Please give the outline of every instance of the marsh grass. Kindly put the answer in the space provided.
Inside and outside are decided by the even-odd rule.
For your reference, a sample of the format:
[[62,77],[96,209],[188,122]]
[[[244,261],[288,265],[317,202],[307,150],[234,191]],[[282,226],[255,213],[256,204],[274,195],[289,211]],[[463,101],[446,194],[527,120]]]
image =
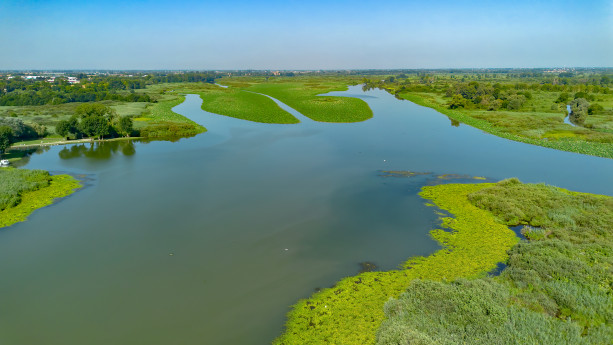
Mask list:
[[489,112],[451,109],[426,94],[410,93],[400,93],[399,97],[409,100],[417,104],[435,109],[453,119],[495,135],[508,139],[560,150],[580,153],[608,158],[613,158],[613,134],[600,131],[573,127],[563,123],[563,115],[548,114],[544,117],[538,117],[538,114],[531,114],[527,117],[521,113],[501,112],[494,112],[495,116],[487,113]]
[[255,122],[266,123],[291,124],[300,122],[294,116],[282,109],[272,100],[265,96],[254,93],[232,88],[218,88],[199,93],[203,101],[202,105],[202,109],[209,112],[241,119]]
[[516,179],[510,179],[467,195],[471,203],[492,213],[500,223],[510,225],[525,224],[523,232],[528,239],[517,244],[510,250],[507,266],[498,277],[472,280],[461,279],[450,282],[414,281],[400,298],[388,302],[385,307],[386,319],[378,333],[378,344],[402,344],[422,341],[427,344],[451,344],[460,342],[474,344],[611,344],[613,339],[613,298],[611,288],[613,284],[613,198],[573,192],[542,184],[522,184]]
[[268,95],[277,99],[291,107],[302,114],[316,121],[327,122],[359,122],[372,118],[373,114],[367,103],[360,99],[348,97],[326,96],[318,96],[318,95],[334,91],[342,91],[347,90],[347,85],[350,81],[339,81],[335,79],[328,80],[322,79],[305,79],[301,82],[297,82],[293,79],[279,78],[265,83],[253,84],[246,89],[248,90]]
[[135,127],[139,132],[141,137],[161,139],[172,139],[190,137],[206,131],[206,128],[183,116],[172,111],[172,108],[180,104],[185,100],[185,96],[175,95],[173,98],[155,103],[148,108],[135,123]]
[[0,171],[0,228],[12,225],[12,224],[23,221],[36,209],[49,205],[57,198],[65,197],[81,186],[78,181],[72,177],[67,175],[60,175],[50,176],[47,171],[5,168]]

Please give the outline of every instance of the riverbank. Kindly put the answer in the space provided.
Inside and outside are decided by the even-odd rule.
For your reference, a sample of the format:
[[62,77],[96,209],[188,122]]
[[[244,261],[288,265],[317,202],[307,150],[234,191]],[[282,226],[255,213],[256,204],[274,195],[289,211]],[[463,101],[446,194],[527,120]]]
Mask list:
[[613,298],[611,291],[613,261],[610,254],[613,250],[613,198],[599,195],[578,193],[542,184],[522,184],[516,179],[510,179],[469,195],[472,204],[491,212],[500,223],[510,226],[523,226],[521,233],[526,237],[510,250],[506,267],[492,277],[474,279],[461,279],[449,282],[414,280],[400,298],[387,302],[385,306],[386,319],[377,335],[377,344],[437,343],[444,344],[456,343],[460,339],[467,344],[609,344],[613,342]]
[[0,181],[1,190],[0,197],[9,204],[0,213],[0,228],[6,227],[26,220],[29,215],[36,210],[51,204],[57,199],[70,195],[82,185],[73,177],[68,175],[59,175],[49,176],[47,172],[41,172],[36,179],[40,181],[39,185],[32,187],[33,182],[31,176],[24,176],[29,174],[33,171],[17,169],[8,168],[0,170],[0,174],[3,178]]
[[414,279],[452,280],[462,277],[478,277],[496,268],[497,264],[507,259],[507,252],[518,240],[514,232],[496,221],[492,214],[476,207],[469,202],[468,195],[494,185],[489,183],[481,184],[449,184],[424,187],[420,195],[431,201],[439,208],[452,214],[456,217],[441,217],[442,229],[431,231],[432,237],[439,242],[442,248],[430,256],[409,258],[403,265],[403,269],[384,272],[368,272],[341,280],[334,287],[322,290],[308,299],[299,301],[288,315],[285,332],[273,343],[278,345],[335,343],[340,344],[374,344],[378,327],[385,318],[383,306],[390,298],[399,296]]
[[[573,192],[541,184],[522,184],[515,178],[493,184],[452,184],[424,187],[420,195],[454,216],[441,218],[443,229],[431,231],[432,235],[444,248],[427,257],[411,258],[403,265],[405,269],[386,272],[370,272],[343,279],[333,287],[317,293],[308,299],[299,301],[288,315],[285,333],[274,344],[357,344],[454,343],[459,339],[472,344],[491,344],[495,338],[501,343],[535,343],[544,344],[577,343],[595,344],[610,343],[613,338],[613,300],[610,293],[612,261],[607,253],[613,250],[613,199],[605,196]],[[526,225],[521,233],[528,239],[520,241],[508,226]],[[500,277],[487,277],[489,271]]]
[[447,116],[451,119],[479,129],[491,134],[507,139],[559,150],[584,154],[607,158],[613,158],[613,143],[603,142],[596,142],[580,140],[581,131],[587,130],[575,127],[569,130],[549,131],[549,136],[542,138],[532,138],[515,134],[509,133],[507,128],[501,124],[496,125],[487,120],[474,117],[469,110],[462,110],[452,109],[436,101],[434,97],[429,97],[423,94],[402,92],[396,95],[397,97],[408,100],[419,105],[431,108]]

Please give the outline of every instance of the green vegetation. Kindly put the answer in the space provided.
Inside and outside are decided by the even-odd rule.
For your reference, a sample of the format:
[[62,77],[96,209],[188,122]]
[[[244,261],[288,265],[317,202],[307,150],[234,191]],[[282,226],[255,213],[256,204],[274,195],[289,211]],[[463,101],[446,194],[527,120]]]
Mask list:
[[185,96],[177,96],[168,100],[159,102],[155,104],[146,112],[136,119],[135,127],[139,132],[141,137],[163,139],[175,139],[194,136],[207,130],[204,127],[172,111],[172,108],[180,104],[185,100]]
[[[97,73],[93,74],[76,73],[70,74],[59,73],[48,75],[26,75],[20,72],[4,78],[0,77],[0,106],[54,105],[75,102],[94,102],[106,100],[134,102],[149,102],[153,100],[148,93],[134,91],[143,89],[148,85],[163,83],[192,82],[202,82],[213,83],[218,74],[196,72],[174,73],[149,72],[145,73],[125,74],[118,73],[110,75]],[[72,80],[68,78],[73,76],[76,80]]]
[[299,122],[299,120],[279,107],[274,101],[262,95],[245,91],[230,89],[221,89],[223,90],[209,92],[200,94],[203,100],[202,109],[210,112],[256,122],[271,123],[283,123],[290,124]]
[[8,168],[3,168],[0,172],[0,228],[11,225],[15,223],[23,221],[35,210],[51,204],[56,198],[60,198],[70,194],[81,185],[73,177],[66,175],[62,175],[50,176],[48,172],[37,170],[28,170]]
[[320,291],[308,299],[299,301],[289,314],[285,333],[275,341],[275,344],[374,344],[377,330],[384,318],[383,306],[390,297],[398,297],[414,279],[451,280],[462,277],[479,277],[496,268],[497,263],[507,259],[507,252],[517,241],[515,234],[505,226],[497,222],[490,213],[471,204],[468,199],[468,195],[494,185],[490,184],[448,184],[423,188],[421,195],[434,203],[440,208],[454,214],[456,218],[446,217],[442,218],[443,229],[431,231],[433,238],[440,242],[443,248],[428,257],[411,258],[403,265],[403,269],[385,272],[368,272],[352,277],[345,278],[331,288]]
[[514,178],[467,195],[471,203],[492,213],[500,223],[510,225],[525,225],[522,231],[528,240],[522,241],[511,249],[507,266],[498,277],[471,280],[461,279],[451,282],[438,282],[422,280],[413,281],[401,297],[386,304],[385,311],[387,317],[378,334],[378,344],[454,344],[458,343],[479,344],[610,344],[613,340],[613,232],[613,198],[572,192],[550,186],[522,184]]
[[183,92],[198,93],[203,101],[202,105],[202,109],[209,112],[255,122],[268,123],[291,124],[300,122],[294,116],[280,108],[274,101],[265,96],[250,92],[234,88],[224,88],[217,86],[202,84],[196,85],[187,85],[180,90]]
[[[87,75],[82,73],[70,74],[57,73],[43,76],[26,75],[22,73],[0,76],[0,126],[7,126],[13,129],[13,146],[62,143],[83,137],[104,138],[125,136],[174,139],[203,132],[204,128],[176,114],[172,115],[167,108],[168,102],[174,102],[179,96],[167,91],[170,87],[188,82],[192,85],[211,85],[217,77],[216,73],[198,72],[164,73],[157,72],[126,74],[118,73],[114,74],[98,73]],[[78,109],[83,106],[103,107],[110,111],[94,116],[78,113]],[[149,119],[138,124],[133,124],[134,118]],[[68,76],[78,78],[76,82],[67,80]],[[26,129],[20,131],[17,127]]]
[[[458,121],[504,138],[556,149],[604,157],[613,158],[613,92],[607,70],[597,71],[586,70],[567,74],[547,72],[540,70],[517,73],[510,71],[502,71],[494,72],[484,70],[475,72],[461,71],[433,71],[428,74],[421,72],[376,80],[365,79],[366,88],[378,87],[387,90],[402,99],[406,99],[421,105],[433,108],[447,116],[454,121]],[[572,122],[580,126],[572,126],[563,122],[567,114],[566,105],[573,105]]]
[[[326,96],[317,96],[332,91],[342,91],[347,90],[347,85],[352,82],[346,78],[295,78],[279,77],[269,79],[265,82],[252,84],[246,89],[248,90],[268,95],[277,99],[304,115],[316,121],[327,122],[359,122],[372,118],[373,114],[367,103],[360,99],[348,97]],[[233,85],[227,79],[223,79],[219,82]]]

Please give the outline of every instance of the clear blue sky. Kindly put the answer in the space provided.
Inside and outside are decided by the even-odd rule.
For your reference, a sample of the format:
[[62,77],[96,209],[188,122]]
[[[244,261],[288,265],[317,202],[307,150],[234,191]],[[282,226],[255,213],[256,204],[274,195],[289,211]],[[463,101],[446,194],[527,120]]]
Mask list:
[[359,0],[343,1],[236,1],[139,1],[115,0],[62,1],[0,0],[0,69],[345,69],[484,67],[613,66],[613,0],[557,1],[521,0],[509,1],[363,1]]

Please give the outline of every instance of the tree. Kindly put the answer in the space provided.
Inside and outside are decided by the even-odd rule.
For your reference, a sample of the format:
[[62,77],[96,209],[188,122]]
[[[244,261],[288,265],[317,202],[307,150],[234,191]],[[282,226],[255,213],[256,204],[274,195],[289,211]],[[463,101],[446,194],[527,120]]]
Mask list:
[[455,95],[454,95],[450,103],[449,104],[449,108],[452,109],[461,108],[459,107],[465,108],[468,103],[468,102],[462,95],[458,94],[457,94]]
[[57,134],[68,139],[68,134],[74,134],[75,138],[79,136],[80,133],[78,120],[75,115],[68,120],[60,120],[57,124],[55,130]]
[[87,117],[94,116],[104,116],[112,118],[116,115],[116,111],[109,107],[99,103],[83,103],[75,108],[75,114],[79,116],[79,117],[83,119]]
[[572,122],[579,125],[583,125],[588,114],[589,103],[586,99],[582,98],[577,98],[571,102],[571,118]]
[[41,124],[36,123],[32,125],[33,130],[35,131],[39,138],[45,137],[48,133],[47,131],[47,127]]
[[564,92],[562,92],[556,100],[555,103],[564,103],[568,101],[569,97],[570,97],[568,93]]
[[129,137],[133,130],[133,121],[130,117],[124,116],[119,119],[119,120],[116,128],[118,133],[119,133],[127,137]]
[[13,132],[11,128],[7,126],[0,126],[0,153],[2,153],[7,149],[8,149],[13,142],[14,141]]
[[508,100],[507,109],[512,110],[518,110],[522,107],[526,100],[526,97],[523,95],[513,95],[508,98]]
[[97,115],[93,115],[85,118],[81,120],[79,127],[82,132],[89,137],[93,138],[96,137],[102,139],[104,135],[108,135],[110,128],[108,120],[102,116]]
[[16,139],[28,139],[37,137],[36,133],[33,128],[25,124],[21,119],[15,118],[7,117],[9,118],[0,118],[0,126],[6,126],[12,129],[13,137]]

